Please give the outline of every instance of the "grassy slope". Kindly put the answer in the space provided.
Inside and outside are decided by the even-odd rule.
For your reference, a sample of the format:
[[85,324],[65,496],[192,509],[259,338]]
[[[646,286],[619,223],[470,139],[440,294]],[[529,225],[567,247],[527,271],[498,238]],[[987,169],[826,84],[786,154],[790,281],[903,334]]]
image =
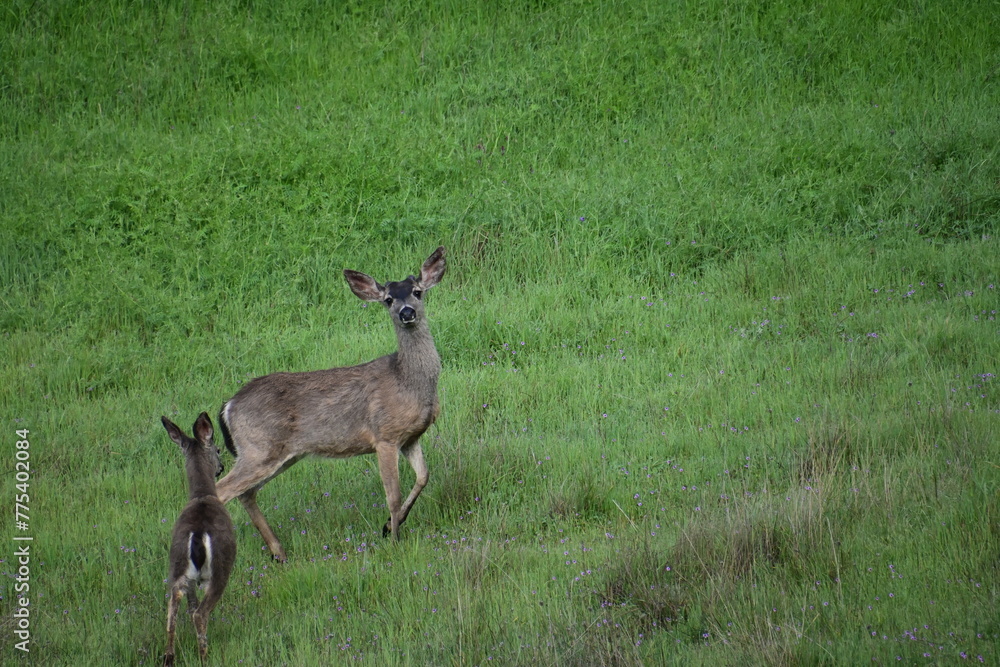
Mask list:
[[[10,428],[32,429],[37,573],[36,652],[57,664],[100,649],[122,663],[149,662],[161,649],[167,531],[183,501],[180,458],[156,424],[161,413],[187,425],[201,409],[212,411],[250,375],[363,361],[392,347],[389,325],[353,299],[339,277],[345,265],[389,280],[408,274],[438,242],[449,246],[450,273],[431,297],[433,326],[444,361],[444,416],[426,438],[432,479],[400,545],[371,544],[385,511],[371,460],[298,465],[264,490],[269,514],[294,561],[275,571],[249,524],[240,529],[240,570],[213,621],[212,659],[299,663],[346,654],[375,662],[641,662],[802,662],[995,655],[998,525],[996,430],[998,147],[995,20],[960,2],[889,7],[795,3],[759,10],[723,3],[527,5],[500,13],[474,6],[357,4],[321,12],[308,3],[167,8],[16,2],[3,13],[0,198],[2,416]],[[186,625],[180,651],[195,649]]]

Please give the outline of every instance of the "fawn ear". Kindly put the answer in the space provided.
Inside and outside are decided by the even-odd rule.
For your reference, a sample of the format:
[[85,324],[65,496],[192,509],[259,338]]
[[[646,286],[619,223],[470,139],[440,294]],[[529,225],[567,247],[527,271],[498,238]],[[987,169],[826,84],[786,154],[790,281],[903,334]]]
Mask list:
[[202,412],[199,416],[194,424],[193,431],[196,439],[204,445],[213,445],[213,425],[211,420],[207,413]]
[[444,247],[440,245],[423,264],[420,272],[419,285],[425,290],[429,289],[437,284],[443,276],[446,270],[445,251]]
[[162,415],[161,421],[169,436],[174,442],[183,448],[185,445],[186,439],[184,433],[172,422],[166,417]]
[[355,295],[364,301],[382,301],[385,295],[385,287],[366,274],[348,269],[344,269],[344,274],[350,288]]

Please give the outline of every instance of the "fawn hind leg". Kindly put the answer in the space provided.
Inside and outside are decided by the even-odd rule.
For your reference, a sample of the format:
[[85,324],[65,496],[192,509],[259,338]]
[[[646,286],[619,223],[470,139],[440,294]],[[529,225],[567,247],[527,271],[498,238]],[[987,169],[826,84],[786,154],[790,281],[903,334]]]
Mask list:
[[193,615],[199,607],[198,590],[198,586],[194,581],[189,579],[187,582],[185,594],[187,598],[187,611],[189,615]]
[[163,665],[168,666],[173,665],[175,656],[174,647],[174,642],[176,630],[176,618],[181,598],[185,595],[184,583],[176,582],[170,591],[170,595],[168,600],[167,623],[167,648],[164,656]]
[[217,582],[214,578],[207,586],[204,597],[197,609],[193,614],[192,618],[195,628],[198,641],[200,657],[203,661],[207,656],[207,625],[209,617],[220,598],[225,587],[225,582]]

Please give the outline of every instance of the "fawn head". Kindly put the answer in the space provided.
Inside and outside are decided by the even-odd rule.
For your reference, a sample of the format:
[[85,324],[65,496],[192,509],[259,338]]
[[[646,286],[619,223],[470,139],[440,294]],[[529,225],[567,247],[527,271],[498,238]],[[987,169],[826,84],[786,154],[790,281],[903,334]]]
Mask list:
[[161,420],[169,436],[182,450],[187,458],[196,464],[196,469],[212,471],[217,479],[223,471],[219,450],[215,445],[213,439],[213,425],[207,413],[202,412],[193,425],[193,438],[188,436],[178,427],[164,416]]
[[422,265],[419,278],[412,275],[403,280],[382,285],[366,274],[348,269],[343,270],[345,277],[353,293],[360,299],[370,302],[380,301],[385,305],[394,319],[404,327],[414,326],[421,318],[424,311],[423,296],[425,291],[436,285],[445,273],[446,265],[444,254],[444,247],[438,247]]

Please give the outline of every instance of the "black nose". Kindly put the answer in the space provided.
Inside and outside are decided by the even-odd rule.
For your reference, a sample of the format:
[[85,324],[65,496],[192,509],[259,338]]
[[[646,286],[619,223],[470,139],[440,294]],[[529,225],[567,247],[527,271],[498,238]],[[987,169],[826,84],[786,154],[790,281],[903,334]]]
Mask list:
[[409,324],[415,321],[417,316],[414,308],[410,306],[404,306],[399,312],[399,317],[401,322],[405,324]]

